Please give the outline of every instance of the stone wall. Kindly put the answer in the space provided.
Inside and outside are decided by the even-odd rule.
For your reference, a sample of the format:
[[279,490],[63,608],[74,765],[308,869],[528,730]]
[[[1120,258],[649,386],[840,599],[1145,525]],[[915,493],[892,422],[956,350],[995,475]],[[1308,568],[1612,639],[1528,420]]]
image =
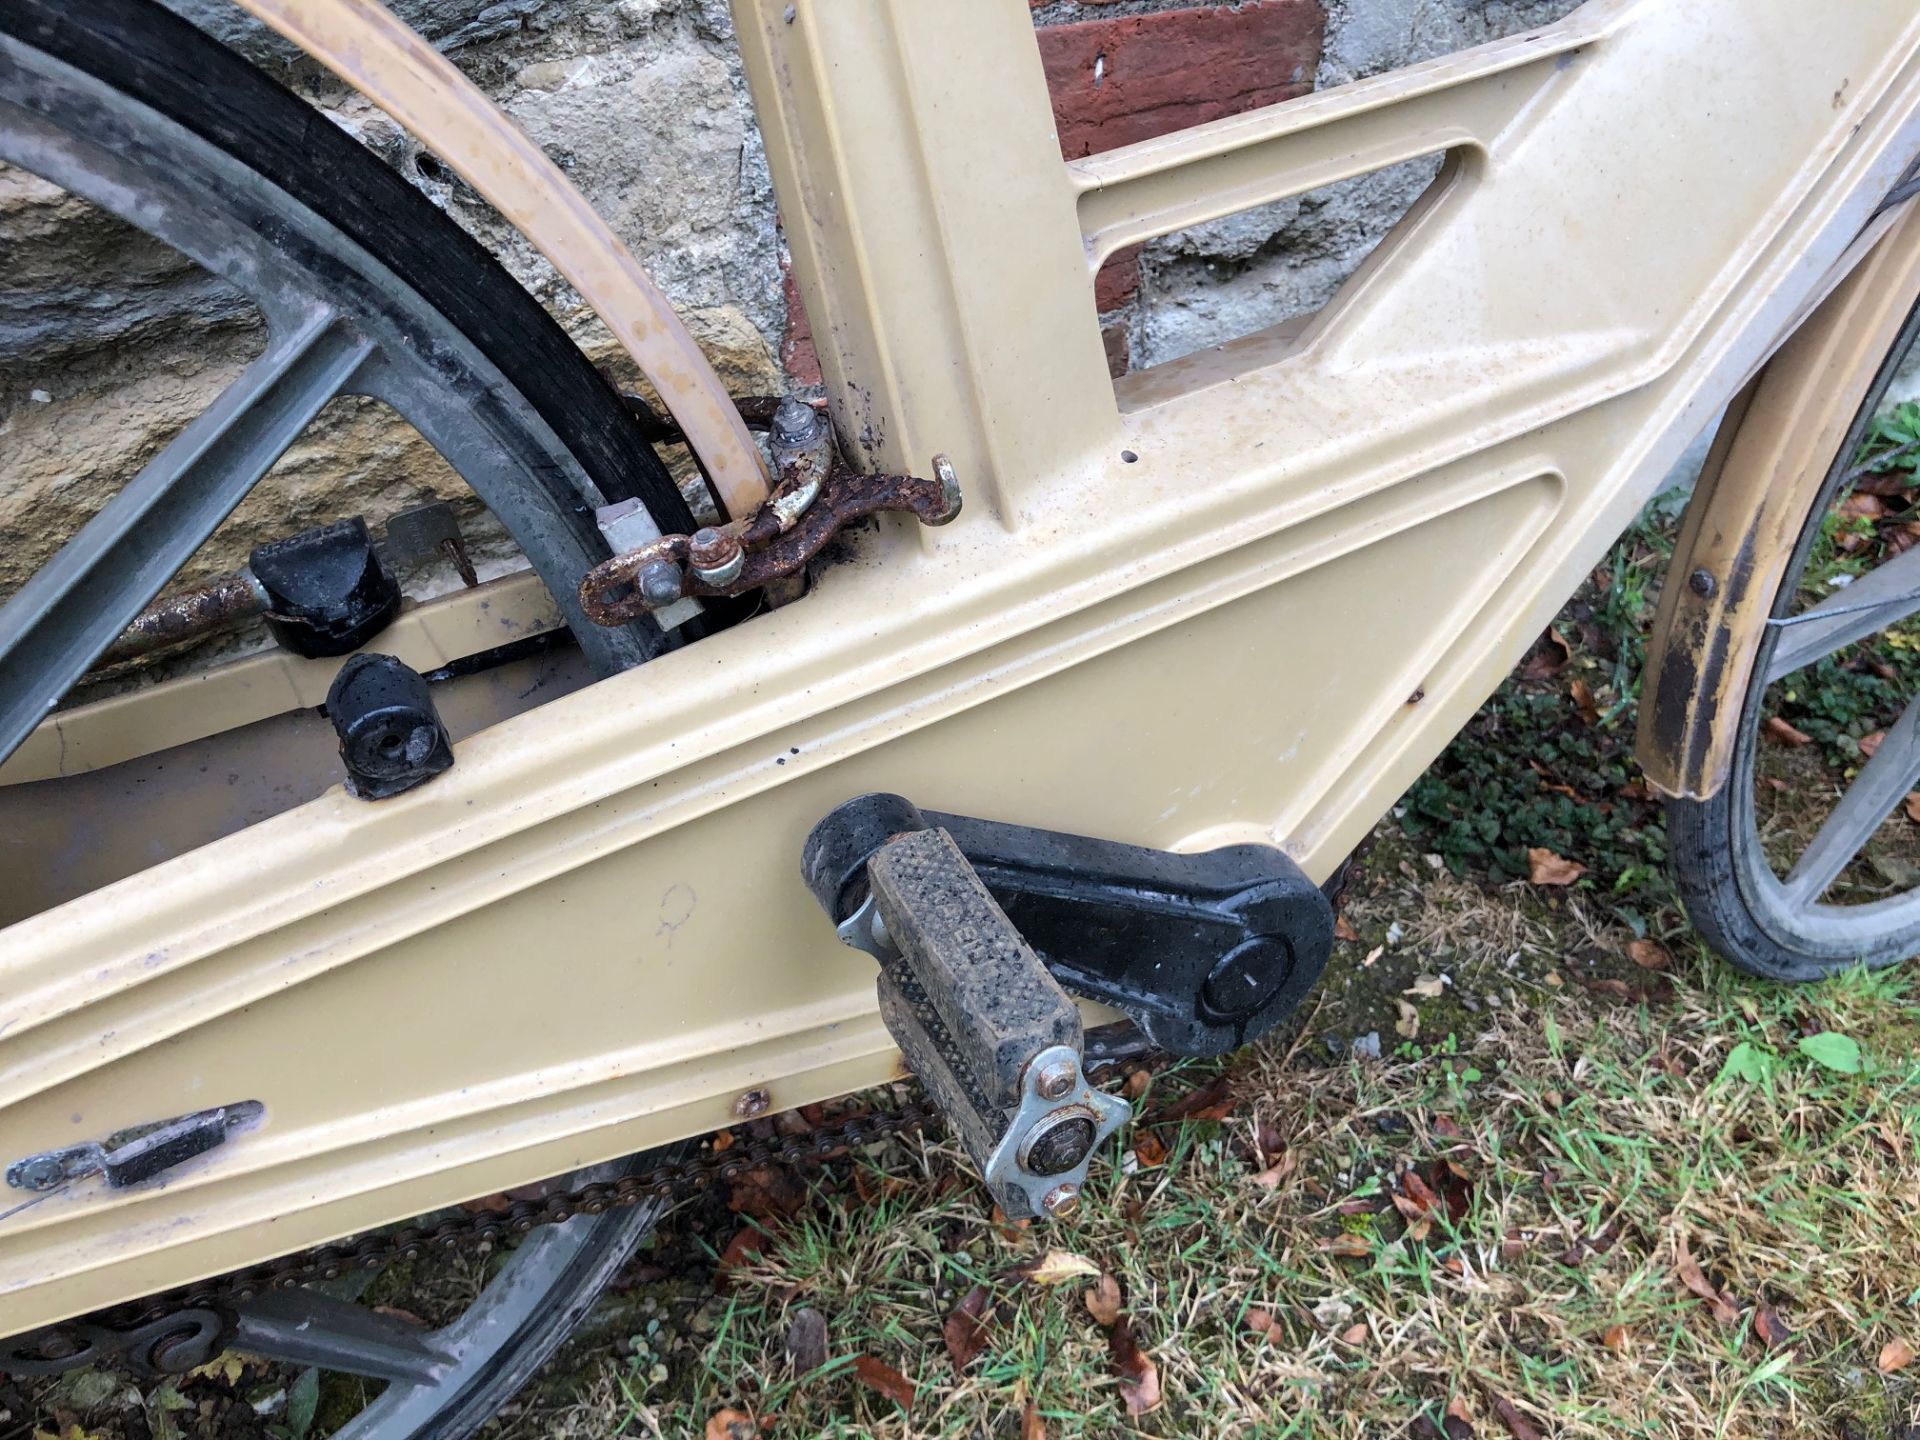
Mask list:
[[[452,56],[554,156],[665,287],[736,393],[818,382],[817,360],[784,261],[772,192],[723,0],[389,0],[394,9]],[[0,535],[0,594],[7,593],[257,352],[262,339],[250,305],[145,238],[27,175],[0,170]],[[1034,17],[1066,155],[1082,154],[1360,77],[1544,22],[1571,8],[1573,0],[1258,0],[1216,5],[1179,0],[1035,0]],[[1417,163],[1188,231],[1118,258],[1101,278],[1097,296],[1115,369],[1149,364],[1321,305],[1425,185],[1432,166]],[[366,402],[338,401],[196,560],[195,575],[237,566],[256,540],[357,511],[374,521],[435,496],[461,500],[462,486],[402,422]],[[221,0],[169,0],[182,12],[274,73],[366,142],[496,252],[598,360],[620,373],[623,358],[568,287],[466,187],[371,107]]]

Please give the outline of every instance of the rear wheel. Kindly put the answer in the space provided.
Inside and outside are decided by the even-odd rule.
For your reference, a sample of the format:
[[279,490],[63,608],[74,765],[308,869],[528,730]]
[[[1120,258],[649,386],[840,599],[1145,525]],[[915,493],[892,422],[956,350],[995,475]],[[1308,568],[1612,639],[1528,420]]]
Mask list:
[[152,0],[10,0],[0,8],[0,159],[35,173],[147,232],[246,294],[266,321],[266,351],[111,500],[0,609],[0,759],[7,755],[178,570],[334,396],[370,395],[400,414],[451,464],[529,557],[597,670],[607,674],[646,660],[662,643],[653,626],[604,629],[584,619],[575,592],[580,576],[609,554],[592,513],[598,505],[637,494],[667,532],[693,528],[685,503],[615,395],[540,306],[473,239],[333,123]]
[[[336,394],[373,395],[411,424],[460,474],[530,559],[598,672],[611,673],[646,660],[662,643],[650,622],[612,630],[588,623],[577,608],[579,578],[609,554],[592,512],[607,501],[638,495],[666,531],[693,529],[686,505],[618,399],[540,306],[450,219],[325,118],[151,0],[6,0],[0,7],[0,156],[142,229],[247,294],[267,323],[266,351],[0,608],[0,757],[13,750]],[[363,1440],[469,1436],[547,1359],[657,1219],[662,1202],[650,1201],[539,1229],[509,1254],[452,1323],[431,1332],[316,1290],[279,1291],[238,1314],[240,1342],[253,1354],[364,1377],[370,1403],[339,1432]],[[566,1178],[563,1189],[635,1173],[656,1157],[636,1157]]]

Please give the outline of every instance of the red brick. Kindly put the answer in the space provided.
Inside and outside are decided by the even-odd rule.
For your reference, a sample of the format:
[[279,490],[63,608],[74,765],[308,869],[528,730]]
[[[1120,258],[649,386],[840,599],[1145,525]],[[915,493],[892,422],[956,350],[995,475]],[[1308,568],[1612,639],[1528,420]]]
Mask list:
[[1311,91],[1326,19],[1320,0],[1252,0],[1239,8],[1208,6],[1041,27],[1036,32],[1050,89],[1063,156],[1071,160],[1294,97]]
[[786,323],[782,337],[780,360],[783,368],[792,379],[802,385],[821,384],[822,374],[807,314],[789,262],[783,255],[782,270],[783,290],[786,308]]
[[1095,280],[1095,303],[1097,312],[1105,313],[1128,303],[1134,298],[1138,289],[1141,246],[1135,245],[1123,249],[1110,256],[1097,274]]
[[1130,368],[1130,340],[1126,321],[1122,321],[1103,327],[1101,333],[1110,377],[1116,379],[1128,372]]

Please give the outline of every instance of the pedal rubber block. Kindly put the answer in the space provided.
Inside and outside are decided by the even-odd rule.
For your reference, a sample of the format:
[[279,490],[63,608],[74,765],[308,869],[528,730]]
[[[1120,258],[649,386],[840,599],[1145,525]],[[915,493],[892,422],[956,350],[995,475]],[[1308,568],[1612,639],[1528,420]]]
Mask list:
[[950,1038],[957,1066],[977,1084],[980,1100],[995,1108],[1018,1103],[1026,1061],[1056,1044],[1081,1049],[1082,1029],[1078,1010],[1017,931],[945,829],[929,829],[899,836],[882,846],[868,863],[868,875],[878,911],[890,938]]

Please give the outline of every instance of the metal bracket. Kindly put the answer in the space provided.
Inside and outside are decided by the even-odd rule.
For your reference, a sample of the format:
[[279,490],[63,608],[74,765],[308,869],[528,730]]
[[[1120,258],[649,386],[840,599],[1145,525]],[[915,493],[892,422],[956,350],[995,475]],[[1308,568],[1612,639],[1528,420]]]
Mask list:
[[[1080,1054],[1068,1046],[1054,1046],[1035,1055],[1026,1068],[1019,1103],[1001,1139],[983,1166],[983,1179],[998,1196],[1011,1189],[1025,1198],[1030,1214],[1062,1216],[1076,1206],[1092,1156],[1132,1115],[1128,1103],[1093,1086],[1087,1079]],[[1065,1138],[1060,1153],[1078,1156],[1077,1162],[1055,1168],[1046,1157],[1050,1140]],[[1017,1207],[1003,1205],[1010,1216],[1019,1213]]]
[[102,1173],[111,1187],[124,1188],[145,1182],[186,1161],[223,1144],[231,1133],[260,1119],[265,1108],[257,1101],[245,1101],[122,1131],[102,1141],[90,1141],[20,1158],[7,1167],[4,1178],[12,1188],[44,1194],[79,1179]]

